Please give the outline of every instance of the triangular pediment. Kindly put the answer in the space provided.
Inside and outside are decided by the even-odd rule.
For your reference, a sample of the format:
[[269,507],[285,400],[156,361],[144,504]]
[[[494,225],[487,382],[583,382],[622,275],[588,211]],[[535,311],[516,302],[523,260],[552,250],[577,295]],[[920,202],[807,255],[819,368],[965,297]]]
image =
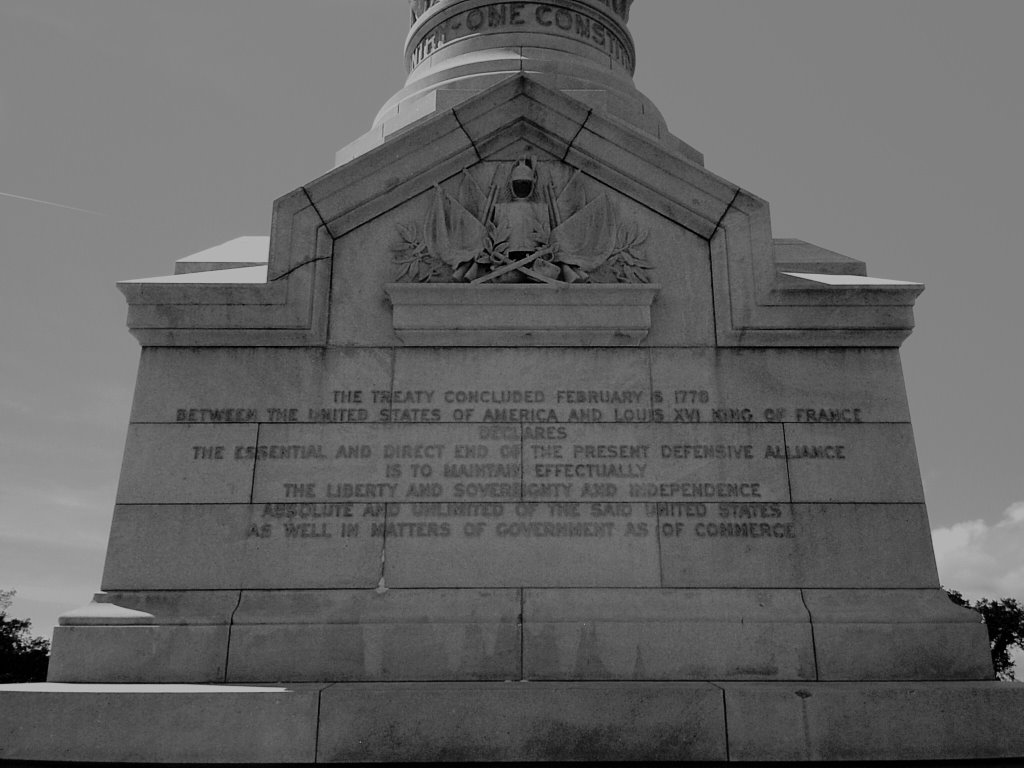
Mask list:
[[[557,169],[561,180],[574,173],[584,179],[590,194],[607,196],[616,224],[626,224],[646,242],[652,281],[662,285],[646,344],[697,346],[896,346],[913,328],[912,307],[921,285],[867,279],[860,264],[818,248],[808,261],[802,247],[796,255],[815,270],[793,270],[793,241],[773,241],[768,203],[708,171],[688,153],[674,153],[662,142],[524,74],[513,76],[455,106],[408,126],[377,147],[275,201],[266,291],[241,294],[231,285],[122,286],[131,304],[129,325],[144,344],[228,344],[257,335],[267,344],[401,344],[392,330],[383,286],[396,279],[391,254],[395,233],[404,222],[421,220],[435,188],[454,189],[466,172],[487,178],[486,168],[528,157]],[[366,328],[369,338],[338,329]],[[839,274],[842,278],[816,279],[818,273]]]
[[414,124],[379,147],[334,170],[304,187],[335,238],[377,214],[457,175],[475,163],[537,155],[565,163],[670,218],[705,239],[710,237],[739,189],[698,165],[671,154],[642,133],[620,124],[559,91],[552,90],[525,76],[514,76],[447,111]]

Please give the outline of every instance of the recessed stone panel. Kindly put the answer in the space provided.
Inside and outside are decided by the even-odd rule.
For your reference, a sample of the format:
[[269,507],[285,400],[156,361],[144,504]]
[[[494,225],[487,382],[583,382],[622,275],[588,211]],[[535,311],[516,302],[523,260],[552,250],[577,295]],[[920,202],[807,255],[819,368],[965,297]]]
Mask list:
[[381,404],[386,407],[384,394],[390,389],[392,352],[385,349],[289,348],[150,348],[143,349],[131,419],[134,424],[151,422],[201,424],[243,422],[285,423],[294,422],[357,423],[381,420]]
[[522,502],[430,503],[389,505],[381,533],[386,536],[385,583],[390,587],[660,587],[656,531],[653,522],[644,517],[645,504],[617,504],[573,502]]
[[129,426],[117,497],[118,504],[247,503],[250,499],[254,458],[246,453],[247,446],[255,445],[258,425],[252,424],[205,425],[140,424]]
[[794,502],[849,502],[924,503],[924,496],[912,427],[908,424],[786,424],[786,451]]
[[793,679],[814,679],[814,653],[809,619],[797,592],[760,590],[527,590],[524,595],[524,676],[528,679],[772,680]]
[[817,587],[845,588],[864,587],[928,588],[938,586],[926,511],[923,505],[879,504],[799,504],[729,501],[705,503],[658,504],[657,529],[664,587],[771,587],[778,588]]
[[657,349],[652,351],[652,378],[655,397],[662,405],[667,422],[779,422],[803,424],[834,424],[877,422],[906,422],[910,420],[898,351],[894,349]]

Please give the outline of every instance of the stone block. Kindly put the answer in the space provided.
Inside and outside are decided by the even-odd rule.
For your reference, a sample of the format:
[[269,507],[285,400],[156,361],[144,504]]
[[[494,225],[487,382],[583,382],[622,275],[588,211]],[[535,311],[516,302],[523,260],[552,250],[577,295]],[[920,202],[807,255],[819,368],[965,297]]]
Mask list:
[[369,407],[373,391],[390,389],[392,352],[381,349],[255,348],[143,348],[131,418],[133,423],[210,423],[296,421],[305,422],[375,420],[375,410]]
[[938,583],[925,505],[869,504],[802,504],[733,502],[657,504],[657,522],[663,587],[857,588],[935,588]]
[[[246,543],[244,522],[251,516],[247,505],[118,505],[114,511],[102,582],[103,590],[224,589],[239,589],[242,585]],[[182,567],[183,561],[189,564],[187,568]]]
[[231,683],[280,680],[309,681],[431,680],[497,680],[520,679],[519,596],[518,591],[436,590],[317,591],[273,591],[244,593],[232,627],[228,679]]
[[687,414],[698,414],[703,423],[715,420],[802,423],[909,422],[910,418],[898,351],[893,349],[657,349],[652,352],[652,377],[654,391],[660,391],[670,415],[679,409]]
[[760,590],[528,590],[524,591],[524,678],[539,680],[757,680],[814,679],[814,650],[808,616],[797,592]]
[[242,581],[242,589],[345,589],[374,587],[379,582],[384,543],[383,538],[374,536],[371,523],[361,517],[362,512],[350,503],[303,504],[288,502],[250,507],[250,520],[246,535]]
[[1024,703],[1024,687],[993,682],[977,683],[918,682],[914,683],[852,683],[768,684],[722,683],[728,717],[729,759],[736,762],[875,761],[969,761],[1024,756],[1024,731],[1020,727],[1019,714]]
[[355,685],[335,685],[323,692],[317,762],[608,761],[725,761],[726,754],[722,691],[712,685],[695,683],[578,683],[558,684],[543,683]]
[[110,626],[58,626],[54,631],[48,680],[52,682],[87,683],[142,683],[183,682],[196,683],[223,682],[228,648],[228,626],[223,625]]
[[621,513],[621,505],[544,502],[480,502],[476,503],[406,504],[388,505],[385,580],[389,587],[659,587],[660,581],[657,541],[652,523],[627,521],[613,516]]
[[802,590],[813,624],[819,680],[990,680],[994,677],[987,632],[978,613],[957,606],[940,590],[883,590],[850,589],[846,590]]
[[[258,429],[256,424],[203,425],[153,424],[133,424],[129,426],[117,497],[118,504],[249,503],[255,459],[244,454],[247,447],[255,446]],[[243,451],[242,458],[235,458],[238,449]]]
[[156,762],[176,764],[221,762],[228,763],[312,763],[315,759],[318,697],[321,686],[293,686],[274,688],[186,685],[85,685],[39,684],[0,686],[0,761],[20,761],[142,764]]
[[[205,590],[251,588],[354,588],[375,586],[379,580],[383,538],[372,537],[370,523],[364,522],[350,503],[282,503],[261,505],[176,505],[118,506],[115,511],[103,582],[103,589],[190,589]],[[183,560],[189,562],[189,568],[180,567]]]
[[924,496],[913,433],[910,424],[786,424],[786,447],[793,502],[839,502],[924,503]]

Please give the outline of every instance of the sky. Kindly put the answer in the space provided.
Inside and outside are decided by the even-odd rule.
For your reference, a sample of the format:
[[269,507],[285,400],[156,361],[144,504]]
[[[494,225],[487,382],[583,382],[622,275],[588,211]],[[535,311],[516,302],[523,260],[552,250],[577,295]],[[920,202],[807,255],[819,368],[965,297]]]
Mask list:
[[[33,620],[36,633],[47,636],[59,613],[85,605],[99,585],[140,348],[124,327],[126,307],[114,281],[172,273],[174,260],[239,236],[268,234],[273,200],[332,169],[335,152],[367,131],[377,110],[404,82],[403,44],[409,21],[406,0],[0,0],[0,490],[0,588],[19,591],[10,614]],[[708,169],[771,202],[775,237],[796,237],[867,262],[869,275],[924,282],[915,331],[901,352],[942,583],[968,595],[1024,599],[1024,300],[1020,228],[1024,219],[1024,46],[1024,2],[1005,0],[637,0],[630,26],[638,47],[637,85],[661,110],[674,133],[704,153]]]

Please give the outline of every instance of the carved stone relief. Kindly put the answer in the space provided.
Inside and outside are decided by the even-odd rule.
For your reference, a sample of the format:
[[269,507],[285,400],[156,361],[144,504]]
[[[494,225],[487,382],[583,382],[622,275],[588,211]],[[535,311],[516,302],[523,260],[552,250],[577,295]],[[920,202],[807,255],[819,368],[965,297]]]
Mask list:
[[436,185],[423,220],[398,226],[399,241],[394,250],[398,282],[527,283],[648,283],[650,268],[643,248],[648,235],[634,224],[622,223],[606,193],[593,188],[580,172],[562,164],[525,158],[514,162],[488,163],[462,173],[454,194]]

